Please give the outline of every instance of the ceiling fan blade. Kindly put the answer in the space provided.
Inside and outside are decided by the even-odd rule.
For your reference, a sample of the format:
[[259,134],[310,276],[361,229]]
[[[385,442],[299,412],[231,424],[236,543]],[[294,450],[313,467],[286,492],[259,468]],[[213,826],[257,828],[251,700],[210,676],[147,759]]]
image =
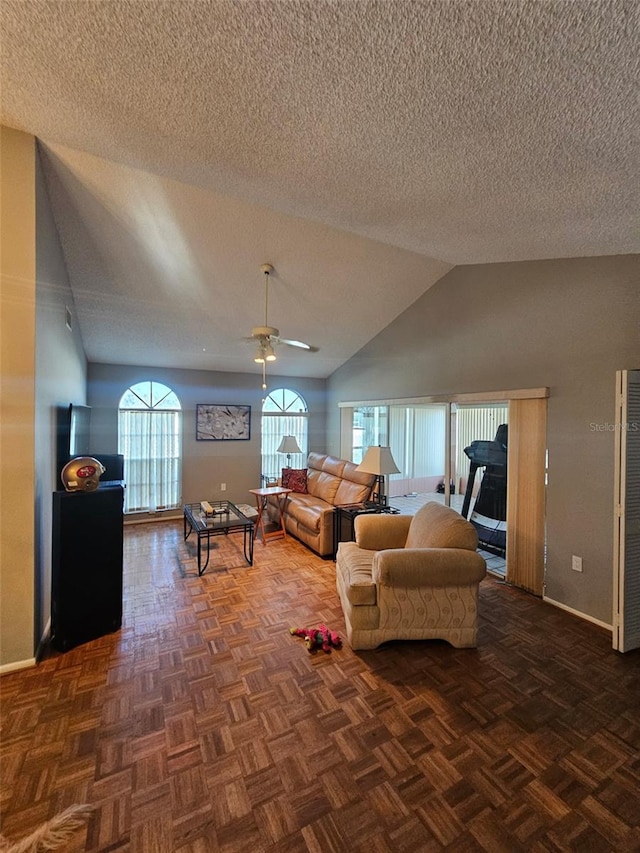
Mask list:
[[278,338],[278,342],[284,344],[288,346],[297,348],[305,350],[311,352],[317,352],[318,348],[301,341],[286,339],[282,338]]

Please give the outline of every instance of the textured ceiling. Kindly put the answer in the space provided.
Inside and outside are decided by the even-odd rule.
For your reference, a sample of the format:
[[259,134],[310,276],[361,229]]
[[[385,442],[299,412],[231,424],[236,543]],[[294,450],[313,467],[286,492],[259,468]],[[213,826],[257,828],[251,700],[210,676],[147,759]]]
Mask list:
[[326,376],[410,304],[454,264],[625,253],[639,251],[640,3],[633,0],[308,0],[41,2],[2,0],[2,123],[38,135],[89,360],[241,370],[253,364],[239,338],[263,320],[260,263],[274,263],[271,322],[287,337],[304,339],[320,348],[317,354],[282,351],[277,370],[287,375]]

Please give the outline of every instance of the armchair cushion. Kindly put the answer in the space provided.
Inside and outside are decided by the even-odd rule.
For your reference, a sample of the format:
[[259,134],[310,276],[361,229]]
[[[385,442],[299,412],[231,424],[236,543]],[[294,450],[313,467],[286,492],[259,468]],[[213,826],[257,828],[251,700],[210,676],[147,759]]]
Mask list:
[[356,517],[354,524],[356,543],[360,548],[372,551],[377,551],[390,548],[403,548],[405,544],[410,525],[413,517],[409,515],[364,514]]
[[385,586],[410,588],[423,587],[443,587],[451,585],[464,585],[477,583],[485,576],[486,570],[485,560],[476,552],[457,548],[409,549],[401,548],[380,551],[374,555],[372,563],[372,581]]
[[405,544],[405,548],[461,548],[476,551],[478,544],[477,530],[469,522],[456,512],[445,506],[434,502],[430,502],[421,507],[413,517],[407,536]]

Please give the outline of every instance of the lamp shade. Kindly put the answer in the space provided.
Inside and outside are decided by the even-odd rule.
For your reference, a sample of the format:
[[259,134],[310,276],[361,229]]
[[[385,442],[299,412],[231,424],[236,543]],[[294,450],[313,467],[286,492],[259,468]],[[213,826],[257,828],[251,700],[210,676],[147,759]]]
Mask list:
[[357,470],[367,473],[381,475],[399,473],[399,470],[395,462],[388,446],[371,446],[367,450],[361,463],[357,466]]
[[278,452],[289,454],[298,454],[303,452],[298,445],[296,438],[292,435],[284,435],[277,449]]

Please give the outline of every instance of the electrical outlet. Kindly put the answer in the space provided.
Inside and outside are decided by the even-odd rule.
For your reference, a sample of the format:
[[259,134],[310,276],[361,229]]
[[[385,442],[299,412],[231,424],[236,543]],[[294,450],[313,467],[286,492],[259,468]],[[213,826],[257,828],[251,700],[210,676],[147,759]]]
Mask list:
[[226,491],[226,483],[221,483],[221,491]]
[[582,557],[574,555],[572,557],[572,570],[579,572],[583,572],[582,563]]

